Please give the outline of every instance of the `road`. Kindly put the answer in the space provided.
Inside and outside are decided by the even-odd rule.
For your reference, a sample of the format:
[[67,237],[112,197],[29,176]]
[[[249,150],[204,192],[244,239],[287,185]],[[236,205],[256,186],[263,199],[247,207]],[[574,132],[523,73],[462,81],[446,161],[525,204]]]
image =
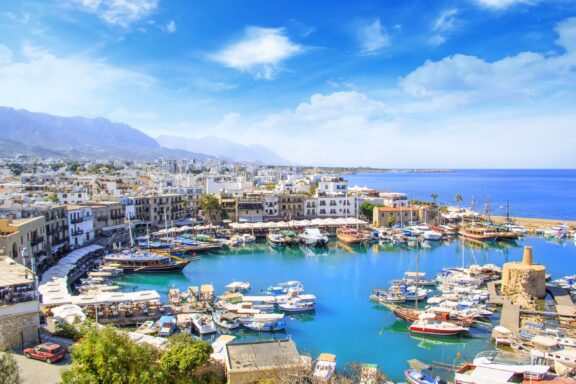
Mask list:
[[68,368],[71,362],[68,354],[65,359],[53,364],[48,364],[39,360],[28,359],[21,354],[14,353],[13,356],[20,368],[20,374],[24,384],[59,384],[61,372],[65,369]]

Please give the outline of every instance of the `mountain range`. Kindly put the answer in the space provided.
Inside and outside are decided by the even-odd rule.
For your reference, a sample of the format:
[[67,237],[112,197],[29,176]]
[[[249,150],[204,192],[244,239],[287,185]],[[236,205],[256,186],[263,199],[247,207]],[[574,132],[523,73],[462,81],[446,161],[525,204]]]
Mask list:
[[[153,160],[159,158],[182,159],[217,159],[266,163],[270,160],[282,160],[273,152],[259,145],[246,146],[216,137],[201,139],[201,145],[192,145],[193,139],[165,140],[173,145],[164,145],[137,129],[123,123],[113,122],[104,118],[65,117],[0,106],[0,156],[12,156],[19,153],[44,157],[103,159]],[[287,160],[280,162],[273,161],[269,164],[286,164]],[[179,140],[183,145],[174,145]]]
[[208,136],[196,139],[176,136],[164,135],[155,138],[159,144],[167,148],[185,150],[195,152],[209,153],[211,155],[227,160],[232,160],[246,162],[254,162],[266,164],[283,165],[291,164],[291,162],[281,157],[271,150],[259,144],[244,145],[216,136]]

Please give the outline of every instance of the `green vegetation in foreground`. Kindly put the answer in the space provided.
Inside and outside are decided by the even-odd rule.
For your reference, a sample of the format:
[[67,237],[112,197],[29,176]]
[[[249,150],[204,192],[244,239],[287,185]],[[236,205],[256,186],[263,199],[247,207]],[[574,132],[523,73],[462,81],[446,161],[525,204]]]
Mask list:
[[0,384],[18,384],[22,383],[18,366],[11,353],[8,352],[4,353],[0,352]]
[[186,383],[215,384],[226,382],[222,369],[208,364],[212,347],[203,341],[195,341],[187,335],[177,335],[170,338],[162,351],[148,344],[139,344],[130,339],[127,335],[112,328],[91,328],[83,330],[84,334],[79,343],[71,347],[72,367],[61,375],[63,384],[182,384]]

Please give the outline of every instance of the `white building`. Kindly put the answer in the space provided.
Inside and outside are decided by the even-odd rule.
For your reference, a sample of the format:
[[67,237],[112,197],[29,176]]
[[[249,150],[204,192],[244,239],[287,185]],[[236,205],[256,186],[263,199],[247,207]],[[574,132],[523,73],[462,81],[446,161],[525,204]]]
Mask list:
[[263,206],[264,212],[263,216],[264,218],[269,217],[277,217],[279,214],[279,196],[275,195],[263,195],[262,202],[263,200]]
[[231,195],[238,196],[243,194],[243,192],[252,189],[253,185],[251,182],[245,180],[245,178],[239,176],[235,177],[229,176],[211,176],[206,178],[206,185],[205,190],[207,194],[219,194],[222,192],[226,192],[226,194]]
[[327,177],[320,179],[318,184],[317,193],[338,194],[347,194],[348,190],[348,181],[341,177]]
[[92,211],[90,207],[67,205],[68,223],[68,229],[69,243],[71,247],[81,247],[86,242],[94,239],[94,231]]
[[400,207],[400,206],[404,207],[409,205],[408,197],[405,193],[389,192],[384,192],[379,194],[383,201],[384,206],[389,207]]
[[79,190],[77,191],[73,191],[57,192],[56,194],[59,202],[63,204],[68,204],[73,205],[81,203],[85,203],[89,201],[90,197],[88,192]]

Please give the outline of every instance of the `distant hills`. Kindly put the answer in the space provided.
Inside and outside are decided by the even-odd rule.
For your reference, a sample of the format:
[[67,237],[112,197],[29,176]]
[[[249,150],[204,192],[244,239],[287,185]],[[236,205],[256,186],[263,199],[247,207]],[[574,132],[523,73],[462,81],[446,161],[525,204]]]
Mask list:
[[197,139],[187,138],[176,136],[162,135],[156,138],[159,144],[167,148],[187,150],[194,152],[199,152],[208,153],[223,159],[247,162],[256,162],[265,164],[284,165],[289,165],[291,162],[281,157],[271,150],[259,144],[245,145],[233,142],[224,138],[213,136],[208,136]]
[[[18,153],[43,157],[68,157],[92,159],[118,159],[151,160],[159,158],[182,159],[219,159],[268,163],[268,159],[281,159],[271,151],[259,145],[243,146],[224,139],[214,138],[201,141],[201,145],[191,145],[192,139],[174,138],[187,145],[168,145],[162,144],[144,133],[126,124],[114,122],[104,118],[64,117],[15,109],[7,107],[0,107],[0,156],[12,156]],[[288,163],[284,160],[280,162],[272,161],[271,164],[283,164]]]

